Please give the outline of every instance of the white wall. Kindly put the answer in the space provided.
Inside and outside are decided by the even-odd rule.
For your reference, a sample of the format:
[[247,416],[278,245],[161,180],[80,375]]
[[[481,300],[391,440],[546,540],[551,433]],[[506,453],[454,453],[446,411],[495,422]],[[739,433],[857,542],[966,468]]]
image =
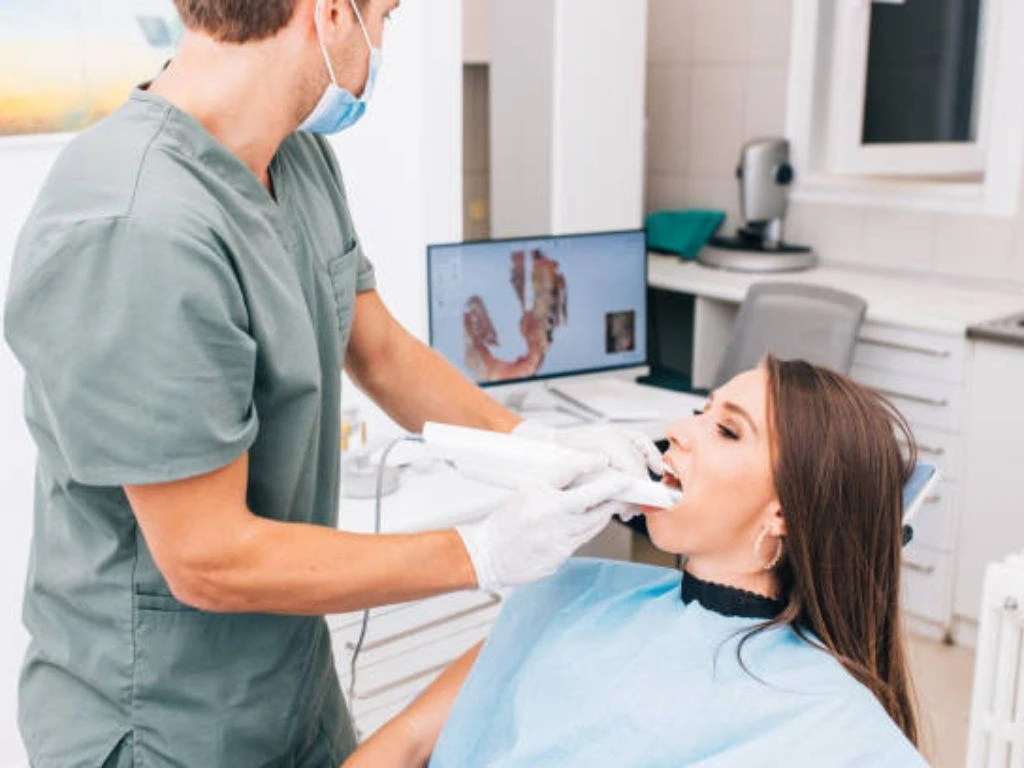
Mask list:
[[644,67],[646,40],[646,6],[617,0],[558,0],[548,3],[525,3],[520,0],[493,0],[491,42],[491,191],[493,236],[499,237],[631,228],[641,225],[643,192]]
[[377,268],[378,290],[391,311],[405,326],[422,338],[426,338],[426,244],[433,242],[451,242],[462,238],[462,71],[461,50],[462,0],[431,0],[429,7],[424,3],[403,3],[387,30],[384,46],[384,62],[378,86],[366,116],[355,127],[333,139],[347,189],[354,220],[367,253]]
[[491,120],[491,234],[495,238],[540,234],[552,231],[552,173],[555,34],[555,2],[523,2],[519,0],[493,0],[490,74]]
[[[22,373],[6,344],[0,344],[0,497],[4,522],[4,534],[0,548],[0,693],[0,767],[23,764],[25,757],[16,728],[16,691],[21,658],[27,643],[27,635],[20,623],[22,593],[27,565],[32,519],[33,482],[35,450],[22,417]],[[20,139],[0,144],[0,314],[3,309],[15,239],[59,147],[51,143],[24,143]],[[4,324],[0,316],[0,332]]]
[[620,0],[560,0],[556,6],[555,95],[554,99],[552,231],[565,233],[640,227],[643,213],[644,91],[647,12],[642,3],[624,3]]
[[[377,266],[380,292],[399,319],[419,335],[425,334],[425,243],[455,240],[461,236],[461,0],[431,0],[429,11],[424,3],[405,3],[388,29],[383,73],[368,114],[358,126],[335,140],[356,223],[368,254]],[[0,767],[24,765],[25,759],[15,725],[17,677],[27,636],[20,624],[20,608],[31,528],[34,449],[23,422],[21,403],[21,372],[8,348],[0,344],[0,489],[5,527],[0,552]],[[0,314],[3,306],[15,238],[59,147],[52,145],[35,146],[20,141],[0,144]]]
[[463,0],[463,62],[469,64],[486,64],[490,61],[491,9],[491,0]]
[[[762,134],[784,135],[787,101],[791,4],[800,0],[650,0],[647,95],[648,114],[647,210],[689,207],[713,207],[728,211],[728,228],[736,227],[739,210],[738,189],[733,173],[742,142]],[[787,239],[813,244],[824,261],[877,269],[911,272],[947,279],[969,279],[1004,287],[1024,287],[1024,207],[1012,218],[944,214],[873,206],[812,203],[794,203],[788,217]]]

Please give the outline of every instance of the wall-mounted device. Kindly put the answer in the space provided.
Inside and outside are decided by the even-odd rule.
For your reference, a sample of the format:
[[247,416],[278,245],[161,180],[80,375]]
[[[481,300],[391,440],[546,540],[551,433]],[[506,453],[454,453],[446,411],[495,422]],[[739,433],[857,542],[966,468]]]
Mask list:
[[[464,474],[482,481],[506,487],[520,487],[525,480],[550,473],[553,467],[577,463],[587,460],[587,454],[567,447],[525,437],[438,423],[429,422],[424,425],[422,434],[428,453],[436,457],[454,461]],[[626,503],[662,508],[667,508],[678,502],[682,495],[680,491],[660,483],[640,478],[631,478],[632,483],[614,499]]]
[[763,272],[795,271],[810,268],[817,264],[817,257],[809,247],[787,244],[783,237],[783,227],[788,201],[788,189],[794,178],[794,171],[789,162],[789,144],[785,138],[763,138],[753,140],[744,145],[736,172],[739,183],[743,224],[732,237],[715,236],[710,239],[709,244],[698,255],[698,261],[709,266],[738,271]]

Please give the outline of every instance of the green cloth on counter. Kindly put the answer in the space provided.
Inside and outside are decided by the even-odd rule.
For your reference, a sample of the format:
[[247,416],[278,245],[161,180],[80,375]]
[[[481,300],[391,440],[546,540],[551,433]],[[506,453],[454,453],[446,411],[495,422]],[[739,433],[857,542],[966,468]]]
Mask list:
[[723,211],[690,209],[691,210],[668,210],[655,212],[647,216],[645,222],[647,245],[650,250],[674,253],[688,259],[693,259],[726,219]]

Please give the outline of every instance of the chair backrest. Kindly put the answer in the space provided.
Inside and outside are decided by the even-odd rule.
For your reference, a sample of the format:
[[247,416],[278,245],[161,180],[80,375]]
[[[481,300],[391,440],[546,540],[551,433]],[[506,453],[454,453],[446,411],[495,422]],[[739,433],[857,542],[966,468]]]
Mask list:
[[751,285],[742,304],[714,385],[718,387],[740,372],[754,368],[769,351],[781,359],[800,358],[846,374],[850,371],[857,334],[865,314],[867,303],[856,295],[820,286],[780,282],[765,282]]

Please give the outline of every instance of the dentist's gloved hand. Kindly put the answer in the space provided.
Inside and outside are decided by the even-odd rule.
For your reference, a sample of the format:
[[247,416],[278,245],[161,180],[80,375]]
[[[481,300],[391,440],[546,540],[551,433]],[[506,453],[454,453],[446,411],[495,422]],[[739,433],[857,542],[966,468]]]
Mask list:
[[[603,424],[557,429],[536,421],[525,420],[512,429],[512,434],[526,438],[548,441],[567,447],[600,455],[614,468],[637,477],[648,478],[648,469],[659,475],[665,472],[660,452],[652,440],[642,433]],[[614,511],[625,521],[640,513],[634,506],[620,503]]]
[[479,589],[485,590],[521,585],[553,573],[580,547],[603,529],[618,506],[608,501],[625,488],[627,481],[620,476],[607,474],[567,489],[563,489],[584,474],[589,474],[607,464],[600,460],[592,466],[554,470],[546,479],[550,485],[541,484],[520,490],[486,518],[456,527],[475,569]]

